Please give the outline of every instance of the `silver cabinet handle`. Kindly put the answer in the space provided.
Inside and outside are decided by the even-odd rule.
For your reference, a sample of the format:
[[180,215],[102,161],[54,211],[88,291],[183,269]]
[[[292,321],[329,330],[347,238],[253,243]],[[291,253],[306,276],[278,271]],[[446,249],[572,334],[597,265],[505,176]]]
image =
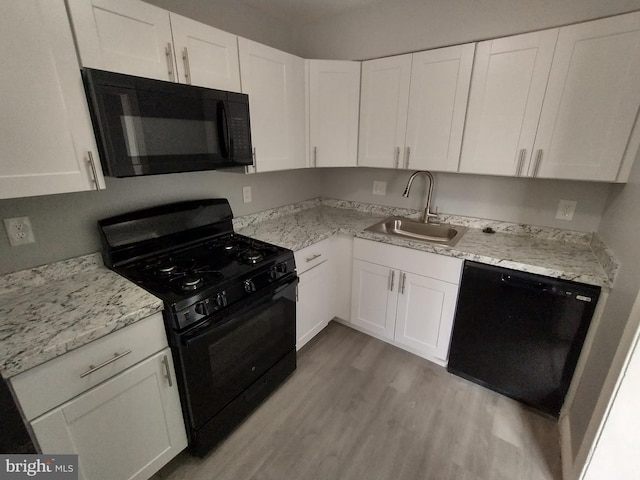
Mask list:
[[389,290],[392,291],[393,291],[394,287],[395,271],[394,270],[390,270],[390,285]]
[[168,357],[169,356],[165,355],[163,357],[162,363],[164,364],[165,370],[165,377],[166,377],[168,381],[169,387],[173,387],[173,384],[171,376],[171,372]]
[[95,186],[95,190],[99,191],[100,189],[98,181],[97,171],[94,159],[91,151],[88,151],[88,159],[87,161],[90,167],[92,175],[92,180]]
[[314,146],[313,151],[313,167],[317,167],[317,146]]
[[184,47],[182,55],[185,71],[185,81],[188,85],[192,83],[192,81],[190,73],[190,67],[187,47]]
[[107,360],[96,366],[92,365],[89,366],[89,370],[79,375],[81,379],[108,365],[118,360],[131,353],[131,350],[128,350],[122,353],[115,353],[113,357]]
[[398,146],[396,147],[395,156],[395,168],[399,168],[399,167],[400,147]]
[[407,169],[409,168],[410,154],[411,153],[410,148],[408,145],[406,148],[405,166],[406,170]]
[[308,257],[305,259],[307,263],[312,261],[322,256],[322,254],[315,254],[310,257]]
[[527,149],[521,149],[520,152],[517,169],[516,176],[520,176],[526,154]]
[[404,294],[406,278],[406,274],[404,273],[402,273],[400,281],[400,293],[403,294]]
[[542,158],[543,154],[543,150],[539,149],[537,152],[535,164],[534,169],[532,175],[532,177],[537,177],[539,168]]
[[169,41],[165,47],[165,54],[167,62],[169,80],[171,81],[175,81],[174,71],[173,64],[173,60],[172,45]]

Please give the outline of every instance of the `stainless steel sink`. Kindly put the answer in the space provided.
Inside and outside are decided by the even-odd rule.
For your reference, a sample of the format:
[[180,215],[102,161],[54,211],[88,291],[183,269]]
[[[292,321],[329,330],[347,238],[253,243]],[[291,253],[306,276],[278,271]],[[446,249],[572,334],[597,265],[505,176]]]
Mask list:
[[467,230],[467,227],[445,224],[428,224],[402,217],[390,217],[364,229],[367,231],[392,235],[414,240],[419,240],[453,247]]

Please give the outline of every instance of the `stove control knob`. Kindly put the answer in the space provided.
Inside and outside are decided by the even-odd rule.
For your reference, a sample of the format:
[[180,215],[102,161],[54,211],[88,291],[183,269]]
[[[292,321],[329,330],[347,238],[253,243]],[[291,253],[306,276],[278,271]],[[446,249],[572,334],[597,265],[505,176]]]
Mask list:
[[245,279],[244,285],[245,291],[249,293],[255,292],[256,288],[254,283],[251,279],[247,279],[246,281]]
[[288,267],[286,263],[278,263],[277,265],[276,263],[275,269],[277,273],[287,273],[288,269]]
[[200,315],[204,316],[209,315],[208,300],[207,300],[200,302],[195,305],[195,312]]
[[224,291],[222,292],[217,294],[215,300],[217,307],[220,308],[227,306],[227,301],[225,292]]

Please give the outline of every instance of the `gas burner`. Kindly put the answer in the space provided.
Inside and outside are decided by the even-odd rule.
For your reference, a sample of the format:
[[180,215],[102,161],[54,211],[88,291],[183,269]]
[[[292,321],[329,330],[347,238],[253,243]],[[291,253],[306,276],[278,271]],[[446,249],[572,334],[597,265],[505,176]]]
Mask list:
[[178,268],[176,264],[165,264],[167,265],[162,265],[157,268],[157,270],[158,274],[163,275],[170,275],[174,273],[178,270]]
[[180,286],[181,290],[186,292],[195,290],[199,288],[203,283],[203,278],[192,274],[187,274],[182,280]]
[[251,264],[255,264],[263,260],[264,258],[263,254],[258,251],[253,249],[250,249],[243,252],[240,256],[240,260],[246,263]]

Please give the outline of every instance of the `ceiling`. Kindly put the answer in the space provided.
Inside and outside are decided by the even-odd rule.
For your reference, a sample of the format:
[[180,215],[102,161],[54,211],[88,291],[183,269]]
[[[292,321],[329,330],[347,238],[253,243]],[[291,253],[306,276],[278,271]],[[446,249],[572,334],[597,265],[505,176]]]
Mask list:
[[326,17],[337,15],[349,10],[365,7],[389,0],[237,0],[242,3],[263,13],[289,23],[302,24],[310,23]]

